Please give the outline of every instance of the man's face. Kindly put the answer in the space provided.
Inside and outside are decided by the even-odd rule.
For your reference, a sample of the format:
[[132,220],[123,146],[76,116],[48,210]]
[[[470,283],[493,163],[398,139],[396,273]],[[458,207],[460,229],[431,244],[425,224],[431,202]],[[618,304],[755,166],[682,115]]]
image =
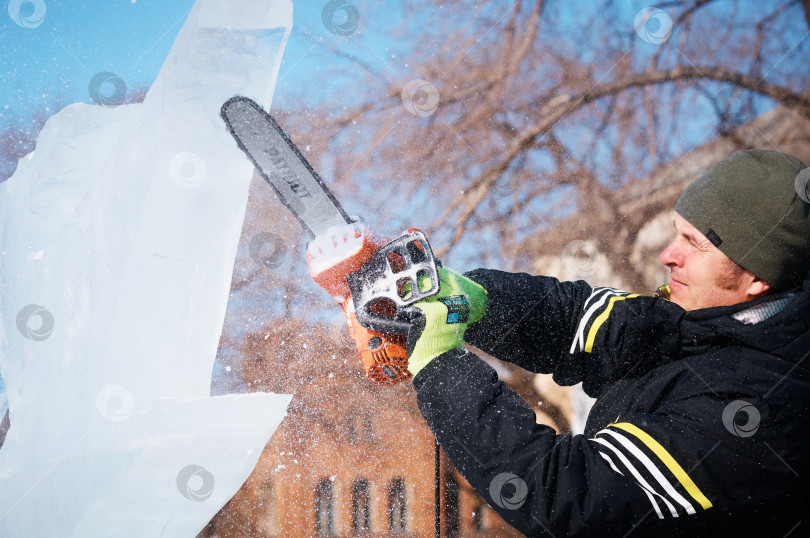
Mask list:
[[742,270],[714,245],[697,229],[681,216],[676,214],[675,225],[677,236],[661,253],[659,257],[662,263],[671,269],[670,292],[670,300],[686,310],[737,304],[751,299],[750,290],[751,283],[755,277],[750,272]]

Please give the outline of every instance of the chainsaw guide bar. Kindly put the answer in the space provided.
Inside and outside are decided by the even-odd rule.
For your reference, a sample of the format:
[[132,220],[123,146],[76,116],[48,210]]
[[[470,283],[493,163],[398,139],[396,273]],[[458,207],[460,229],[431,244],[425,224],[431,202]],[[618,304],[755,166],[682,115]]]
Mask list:
[[247,155],[259,174],[275,191],[281,201],[313,236],[323,233],[331,226],[350,223],[351,219],[310,164],[270,114],[264,111],[255,101],[243,96],[235,96],[224,103],[221,108],[221,116],[240,149]]

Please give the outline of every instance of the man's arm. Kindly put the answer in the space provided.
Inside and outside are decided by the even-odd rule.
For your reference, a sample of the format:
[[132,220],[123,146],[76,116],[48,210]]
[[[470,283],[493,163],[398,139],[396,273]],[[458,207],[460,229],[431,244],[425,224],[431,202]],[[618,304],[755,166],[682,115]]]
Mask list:
[[[454,349],[433,360],[414,380],[419,408],[451,461],[488,503],[509,523],[528,536],[624,536],[632,530],[643,529],[638,536],[647,536],[655,530],[664,534],[710,527],[717,516],[728,517],[728,508],[709,510],[721,500],[728,503],[742,490],[747,490],[768,477],[760,461],[739,455],[738,439],[726,433],[720,420],[726,402],[717,400],[696,377],[681,394],[652,414],[630,411],[589,439],[583,436],[556,435],[552,428],[536,424],[534,411],[498,377],[488,365],[469,352]],[[756,467],[757,476],[747,476]],[[749,516],[740,510],[743,519]]]
[[631,294],[610,288],[593,288],[584,281],[562,282],[554,278],[484,269],[477,269],[464,275],[487,289],[487,304],[485,318],[466,329],[465,341],[494,356],[536,373],[552,373],[558,385],[572,385],[582,381],[587,394],[596,397],[607,384],[628,375],[637,376],[677,356],[678,342],[678,324],[684,312],[680,307],[661,298]]

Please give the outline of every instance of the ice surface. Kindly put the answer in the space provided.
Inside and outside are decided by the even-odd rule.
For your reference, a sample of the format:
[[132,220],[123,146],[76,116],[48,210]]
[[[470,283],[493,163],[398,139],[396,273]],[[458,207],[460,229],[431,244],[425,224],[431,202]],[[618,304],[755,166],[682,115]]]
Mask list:
[[290,0],[198,0],[143,104],[114,107],[74,104],[48,120],[33,153],[21,161],[14,176],[0,187],[0,367],[6,386],[11,426],[0,454],[0,536],[194,536],[247,479],[265,444],[285,415],[290,396],[260,393],[209,397],[212,367],[224,318],[232,269],[253,169],[226,132],[218,110],[227,97],[243,93],[268,107],[293,14]]

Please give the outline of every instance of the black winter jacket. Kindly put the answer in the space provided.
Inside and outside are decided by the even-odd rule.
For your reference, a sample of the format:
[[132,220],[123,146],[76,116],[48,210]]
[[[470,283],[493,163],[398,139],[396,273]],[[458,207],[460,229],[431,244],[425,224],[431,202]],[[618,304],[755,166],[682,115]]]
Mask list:
[[467,274],[489,291],[486,316],[467,330],[465,341],[494,356],[534,372],[551,373],[561,386],[582,382],[585,393],[598,399],[589,415],[584,435],[557,435],[551,427],[536,424],[534,411],[483,361],[468,351],[452,350],[432,361],[414,378],[419,408],[451,461],[483,497],[508,523],[529,536],[801,536],[810,535],[810,322],[810,275],[801,289],[734,306],[686,311],[661,297],[635,296],[609,288],[592,288],[586,283],[480,269]]

